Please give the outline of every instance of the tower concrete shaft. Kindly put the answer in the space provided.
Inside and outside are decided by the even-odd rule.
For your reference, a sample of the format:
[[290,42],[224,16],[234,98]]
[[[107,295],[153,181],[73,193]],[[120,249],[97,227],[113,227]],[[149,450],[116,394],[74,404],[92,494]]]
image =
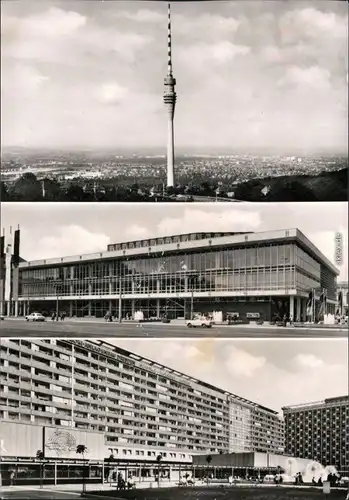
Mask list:
[[164,80],[164,102],[168,112],[168,129],[167,152],[167,187],[175,186],[174,169],[174,114],[177,95],[175,91],[176,80],[173,76],[172,69],[172,50],[171,27],[171,17],[170,4],[168,4],[168,69],[166,78]]

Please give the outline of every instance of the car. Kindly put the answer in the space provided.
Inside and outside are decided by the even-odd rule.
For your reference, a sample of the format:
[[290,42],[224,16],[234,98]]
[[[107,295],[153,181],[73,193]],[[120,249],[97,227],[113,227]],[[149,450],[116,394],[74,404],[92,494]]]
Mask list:
[[212,326],[212,321],[208,319],[204,318],[194,318],[194,319],[186,321],[186,325],[188,328],[197,327],[211,328]]
[[39,313],[35,312],[30,314],[25,317],[26,321],[34,321],[41,322],[46,321],[45,315],[44,317],[41,313]]
[[4,320],[5,318],[6,317],[2,314],[0,314],[0,320]]

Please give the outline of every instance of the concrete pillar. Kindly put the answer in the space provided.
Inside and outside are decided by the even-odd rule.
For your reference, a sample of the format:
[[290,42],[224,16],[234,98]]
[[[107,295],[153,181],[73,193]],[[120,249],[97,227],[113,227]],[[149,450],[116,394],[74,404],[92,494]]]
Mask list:
[[57,463],[55,460],[54,465],[54,484],[56,487],[57,483]]
[[131,299],[131,314],[133,320],[135,316],[135,299]]
[[26,316],[27,314],[27,305],[26,301],[24,302],[23,303],[23,316]]
[[71,299],[69,302],[69,317],[72,317],[73,315],[73,302]]
[[91,300],[89,300],[88,303],[88,316],[91,316],[92,312],[92,307]]
[[296,319],[297,321],[301,321],[301,303],[302,299],[299,297],[297,298],[296,299]]
[[160,299],[156,299],[156,315],[159,319],[160,315]]
[[290,319],[291,317],[294,321],[294,297],[292,296],[290,296],[289,303],[289,313]]
[[112,314],[112,301],[110,298],[109,303],[109,310]]

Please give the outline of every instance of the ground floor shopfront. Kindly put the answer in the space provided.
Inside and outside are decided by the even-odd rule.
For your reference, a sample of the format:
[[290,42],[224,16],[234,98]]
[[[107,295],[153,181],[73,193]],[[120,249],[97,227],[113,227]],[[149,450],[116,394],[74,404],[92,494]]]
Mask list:
[[[234,297],[202,297],[193,295],[188,297],[162,298],[122,298],[118,297],[105,299],[101,298],[75,299],[62,297],[48,300],[20,300],[5,304],[4,314],[11,316],[25,316],[31,312],[40,312],[49,316],[56,312],[60,313],[64,312],[67,317],[92,317],[103,318],[109,311],[114,318],[131,319],[136,319],[140,310],[145,319],[150,318],[161,318],[166,317],[170,319],[184,318],[189,319],[193,313],[211,314],[215,311],[221,311],[224,318],[230,313],[241,319],[270,321],[278,317],[282,318],[286,315],[296,321],[307,321],[307,298],[303,296],[291,295],[269,295]],[[336,306],[335,302],[327,301],[327,313],[334,314]]]
[[83,483],[90,484],[117,483],[119,474],[126,481],[134,484],[141,483],[153,483],[160,484],[184,482],[193,480],[226,480],[231,476],[238,478],[262,478],[277,471],[277,466],[268,468],[219,466],[183,464],[153,463],[127,462],[91,461],[85,462],[61,460],[52,460],[42,461],[26,459],[4,459],[0,464],[0,486],[17,485],[15,486],[38,485],[79,484]]

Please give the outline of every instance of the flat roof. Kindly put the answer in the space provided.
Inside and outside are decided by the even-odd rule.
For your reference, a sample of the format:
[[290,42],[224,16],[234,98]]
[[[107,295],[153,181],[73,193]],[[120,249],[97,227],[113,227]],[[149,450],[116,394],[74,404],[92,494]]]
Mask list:
[[343,396],[333,397],[318,401],[286,406],[281,409],[284,410],[305,410],[308,408],[312,408],[322,406],[331,405],[337,403],[349,403],[349,398],[348,394]]
[[265,411],[278,416],[278,412],[254,402],[205,382],[184,373],[171,368],[155,361],[119,347],[103,340],[97,339],[75,339],[63,338],[59,341],[72,344],[77,343],[81,348],[85,348],[80,344],[87,344],[86,350],[90,344],[113,351],[115,353],[128,358],[134,362],[144,363],[148,366],[150,370],[153,368],[160,370],[160,374],[165,377],[173,375],[185,380],[181,383],[192,382],[198,385],[214,391],[224,396],[232,396],[236,401]]
[[282,241],[295,241],[317,260],[329,268],[334,274],[339,275],[339,271],[311,241],[297,228],[250,233],[229,234],[224,236],[206,238],[195,240],[159,244],[151,247],[130,248],[126,249],[112,250],[96,253],[37,260],[31,261],[27,261],[19,263],[19,269],[23,269],[56,266],[69,264],[84,263],[101,260],[106,260],[132,258],[144,256],[153,256],[157,257],[169,253],[171,254],[185,251],[192,252],[198,251],[204,249],[213,249],[223,247],[269,243],[276,243]]

